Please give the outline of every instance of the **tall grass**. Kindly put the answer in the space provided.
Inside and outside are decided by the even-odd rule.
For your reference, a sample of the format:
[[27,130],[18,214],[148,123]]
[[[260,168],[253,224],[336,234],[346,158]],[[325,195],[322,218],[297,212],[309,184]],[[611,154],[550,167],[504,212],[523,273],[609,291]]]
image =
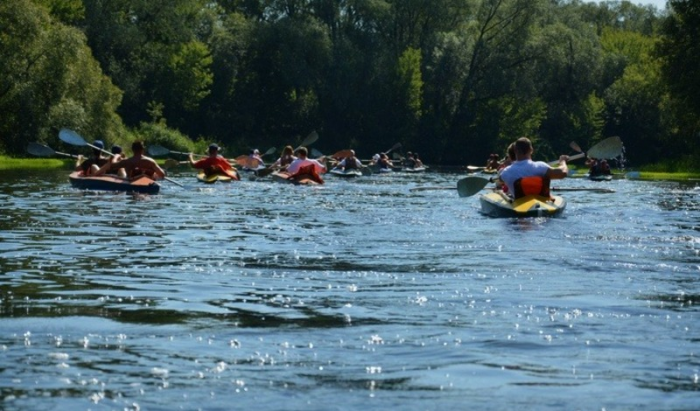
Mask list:
[[13,158],[5,156],[0,156],[0,170],[21,169],[64,169],[69,170],[74,162],[74,160],[66,159],[60,159],[52,158],[48,159],[44,158]]

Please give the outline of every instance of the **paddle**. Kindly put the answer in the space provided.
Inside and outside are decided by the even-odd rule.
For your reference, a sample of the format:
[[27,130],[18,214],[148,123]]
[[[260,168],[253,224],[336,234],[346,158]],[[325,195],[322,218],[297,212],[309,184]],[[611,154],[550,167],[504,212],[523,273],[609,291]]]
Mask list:
[[295,153],[299,148],[303,147],[307,147],[317,141],[319,137],[316,131],[314,130],[303,140],[299,146],[294,149]]
[[330,156],[337,160],[341,160],[352,155],[352,150],[348,149],[344,149],[337,152]]
[[257,159],[251,158],[250,156],[246,155],[241,155],[234,159],[233,159],[235,163],[239,165],[242,167],[247,168],[252,170],[257,169],[257,168],[260,164],[259,160]]
[[459,180],[457,186],[458,193],[460,197],[468,197],[473,195],[485,188],[488,183],[491,182],[491,179],[473,176],[469,176]]
[[[179,154],[188,156],[190,153],[181,152],[168,149],[162,146],[158,145],[152,145],[154,146],[149,146],[147,150],[150,155],[155,156],[162,156],[171,154]],[[198,157],[206,157],[205,155],[193,154],[193,156]]]
[[264,153],[260,156],[262,157],[274,154],[276,150],[276,148],[274,147],[272,147],[269,149]]
[[[560,192],[571,192],[584,191],[600,193],[615,193],[615,189],[603,188],[567,188],[553,187],[549,190]],[[458,187],[440,186],[426,186],[422,187],[415,187],[408,190],[412,192],[419,191],[447,190],[453,190],[458,189]],[[483,186],[479,191],[484,188]]]
[[74,158],[78,158],[79,156],[71,154],[56,151],[50,147],[34,142],[30,142],[27,148],[27,150],[30,154],[41,157],[47,157],[55,155],[60,155],[69,157]]
[[172,159],[166,159],[164,163],[164,166],[167,168],[176,167],[182,165],[188,164],[190,162],[188,161],[179,161]]
[[[93,145],[86,142],[83,137],[79,135],[75,132],[71,130],[67,129],[61,129],[59,133],[59,138],[63,141],[69,144],[79,146],[88,146],[94,149],[99,150],[111,156],[115,155],[110,152],[99,148]],[[180,183],[167,177],[162,177],[166,180],[181,187],[185,187]]]
[[598,143],[591,148],[587,153],[589,157],[597,159],[610,159],[615,158],[621,155],[622,153],[623,144],[619,136],[615,136],[606,139]]
[[486,167],[482,167],[469,165],[465,167],[467,168],[466,169],[470,171],[478,171],[486,169]]
[[398,148],[402,147],[401,143],[396,143],[388,150],[383,153],[388,154],[394,150],[398,149]]
[[613,193],[617,192],[613,189],[605,188],[568,188],[555,187],[551,188],[552,191],[565,192],[569,192],[584,191],[600,193]]
[[569,145],[573,150],[579,153],[583,152],[583,151],[580,147],[576,142],[572,141]]

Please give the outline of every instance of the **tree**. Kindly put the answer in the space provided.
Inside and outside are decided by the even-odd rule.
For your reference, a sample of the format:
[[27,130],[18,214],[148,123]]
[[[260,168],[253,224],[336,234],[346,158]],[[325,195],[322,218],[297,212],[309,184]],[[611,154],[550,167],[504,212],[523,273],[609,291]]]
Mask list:
[[122,130],[121,122],[115,112],[122,95],[103,74],[92,56],[82,33],[53,20],[45,9],[37,6],[28,0],[8,0],[0,4],[0,24],[4,29],[0,37],[0,112],[4,113],[0,118],[1,143],[9,153],[23,153],[27,141],[37,140],[50,142],[55,141],[58,129],[65,127],[73,128],[89,136],[97,136],[113,142]]

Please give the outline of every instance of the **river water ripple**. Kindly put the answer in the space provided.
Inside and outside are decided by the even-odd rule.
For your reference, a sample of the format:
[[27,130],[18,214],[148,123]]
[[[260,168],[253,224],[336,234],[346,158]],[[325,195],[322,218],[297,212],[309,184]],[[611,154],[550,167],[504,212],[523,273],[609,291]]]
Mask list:
[[419,186],[453,186],[461,176],[453,173],[399,174],[342,181],[328,175],[325,187],[294,187],[260,180],[212,186],[197,185],[191,174],[174,175],[186,188],[165,183],[159,196],[81,192],[70,187],[64,173],[5,173],[0,184],[0,409],[256,409],[260,410],[469,409],[698,409],[700,384],[700,189],[698,185],[617,180],[602,184],[571,178],[557,183],[561,187],[610,187],[617,193],[567,192],[568,207],[562,219],[487,219],[478,213],[478,197],[459,198],[454,189],[410,191]]

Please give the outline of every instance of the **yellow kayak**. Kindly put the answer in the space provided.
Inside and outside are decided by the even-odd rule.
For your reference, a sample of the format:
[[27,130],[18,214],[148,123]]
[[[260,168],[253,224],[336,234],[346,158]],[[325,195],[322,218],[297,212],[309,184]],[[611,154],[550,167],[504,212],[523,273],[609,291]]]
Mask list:
[[509,218],[520,217],[555,217],[562,214],[566,206],[566,202],[561,196],[553,196],[551,200],[541,196],[535,195],[526,196],[512,201],[508,196],[501,192],[493,192],[480,196],[481,209],[481,213],[491,217]]
[[221,174],[217,174],[207,175],[204,173],[199,173],[196,177],[198,181],[207,184],[212,184],[218,182],[216,181],[223,182],[230,182],[234,179],[229,176]]

